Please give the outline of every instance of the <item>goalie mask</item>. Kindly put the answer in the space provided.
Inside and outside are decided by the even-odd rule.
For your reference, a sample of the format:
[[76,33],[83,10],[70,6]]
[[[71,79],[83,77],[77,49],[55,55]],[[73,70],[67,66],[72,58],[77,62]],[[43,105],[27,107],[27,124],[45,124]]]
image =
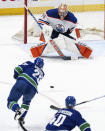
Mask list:
[[68,12],[67,5],[66,4],[62,4],[60,5],[59,5],[58,9],[58,13],[60,17],[61,21],[62,20],[66,17]]

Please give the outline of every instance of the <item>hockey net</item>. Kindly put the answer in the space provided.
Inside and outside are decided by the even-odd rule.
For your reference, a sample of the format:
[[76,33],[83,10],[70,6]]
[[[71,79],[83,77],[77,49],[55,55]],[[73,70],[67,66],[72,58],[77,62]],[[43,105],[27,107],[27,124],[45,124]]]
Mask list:
[[[13,36],[11,37],[13,38],[20,41],[24,41],[24,43],[27,43],[27,38],[30,43],[31,39],[33,39],[33,37],[40,37],[41,31],[40,27],[38,25],[33,18],[27,11],[24,7],[25,4],[29,9],[31,12],[34,17],[35,15],[35,19],[37,19],[38,21],[38,19],[43,13],[49,9],[55,8],[56,4],[55,5],[56,1],[57,0],[39,0],[41,1],[35,0],[23,0],[24,2],[23,6],[24,10],[24,24],[22,28],[21,28],[19,32],[18,32]],[[51,27],[50,29],[50,27],[46,27],[42,30],[44,31],[46,35],[49,35]]]
[[[73,3],[74,4],[73,0],[71,0],[71,2],[68,0],[66,0],[65,3],[68,5],[70,11],[71,11],[77,16],[79,25],[78,27],[80,31],[82,40],[83,39],[88,39],[87,36],[92,35],[94,39],[94,35],[101,39],[104,39],[104,4],[97,4],[97,1],[95,5],[86,6],[84,0],[80,7],[76,5],[74,7]],[[32,39],[36,37],[40,37],[40,35],[41,31],[39,27],[35,21],[30,14],[29,14],[25,12],[24,15],[24,24],[23,28],[21,28],[19,32],[18,32],[12,37],[15,39],[22,41],[24,40],[24,43],[27,43],[27,39],[29,39],[29,43],[31,38]],[[49,9],[57,7],[60,3],[65,2],[63,0],[39,0],[41,1],[35,0],[23,0],[23,8],[25,3],[26,4],[28,8],[29,8],[33,15],[35,15],[36,19],[38,20],[38,19],[42,14],[43,13]],[[44,33],[46,36],[50,36],[52,28],[47,26],[44,26],[44,30],[43,28]],[[101,12],[94,12],[92,16],[91,14],[92,13],[87,11],[93,11],[93,7],[94,9],[96,5],[98,6],[96,10],[98,10]],[[73,35],[75,36],[75,33],[73,32],[74,33]],[[89,15],[91,16],[89,19]],[[82,13],[79,12],[83,11],[82,12]],[[98,20],[97,18],[98,16]],[[27,29],[27,33],[26,31]],[[95,38],[96,40],[96,37]]]

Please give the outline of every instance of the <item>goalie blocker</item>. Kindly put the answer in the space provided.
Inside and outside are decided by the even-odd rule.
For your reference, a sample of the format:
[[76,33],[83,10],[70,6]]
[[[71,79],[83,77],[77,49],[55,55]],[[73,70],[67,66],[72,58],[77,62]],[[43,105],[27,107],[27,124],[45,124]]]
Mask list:
[[[86,45],[80,42],[74,44],[77,46],[75,47],[78,48],[79,51],[82,56],[86,58],[89,58],[92,52],[92,49],[90,48]],[[34,58],[37,57],[41,56],[43,52],[47,45],[46,43],[42,43],[40,44],[36,47],[32,47],[30,50],[32,55]]]

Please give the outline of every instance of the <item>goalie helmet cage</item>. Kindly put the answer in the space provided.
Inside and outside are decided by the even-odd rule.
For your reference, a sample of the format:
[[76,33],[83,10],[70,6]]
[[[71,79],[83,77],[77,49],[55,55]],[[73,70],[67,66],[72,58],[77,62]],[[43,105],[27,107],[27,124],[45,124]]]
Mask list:
[[[28,16],[27,10],[24,8],[24,43],[26,44],[27,43],[27,35],[29,34],[27,32],[28,29],[27,29],[27,24],[28,22],[27,22],[28,17],[27,17]],[[33,14],[33,11],[32,10],[35,10],[35,9],[32,9],[32,10],[29,7],[30,7],[30,5],[28,5],[28,3],[32,3],[28,1],[40,2],[36,0],[24,0],[24,5],[28,6],[29,9],[32,11]],[[52,7],[57,7],[58,5],[59,4],[63,2],[63,0],[56,0],[54,1],[55,2],[55,6]],[[104,32],[103,35],[105,40],[105,13],[104,13],[104,19],[103,20],[104,21],[104,24],[103,24],[103,30],[104,30]],[[104,8],[103,10],[103,12],[105,12],[105,0],[102,1],[104,2],[103,5],[104,5],[104,7],[102,6],[102,8]],[[94,29],[94,26],[93,29],[90,29],[87,32],[89,32],[90,30],[93,31],[92,33],[94,33],[94,31],[93,30],[95,30],[95,32],[97,32],[97,30]],[[38,12],[39,15],[39,12],[37,11],[37,8],[36,8],[36,11],[34,11],[34,14],[36,13],[37,14],[37,12]],[[85,0],[83,0],[82,4],[83,4],[83,7],[85,2],[84,2]],[[43,2],[46,1],[46,0],[40,0],[43,1]],[[66,0],[66,2],[68,4],[68,0]],[[42,10],[41,13],[45,13]],[[46,8],[46,10],[50,8]],[[77,9],[77,12],[78,12],[78,9]],[[102,30],[101,30],[101,33],[102,33]],[[41,9],[40,7],[39,8]],[[71,11],[72,11],[72,8]],[[102,11],[102,10],[99,10]],[[50,6],[51,7],[51,5]],[[48,1],[48,0],[47,0]],[[56,1],[56,2],[55,1]],[[70,2],[69,3],[70,3]],[[43,7],[42,8],[43,8]],[[84,8],[84,7],[83,8]],[[43,9],[42,9],[43,10]],[[45,11],[45,10],[44,10]],[[86,10],[85,10],[86,11]],[[98,30],[99,31],[99,30]]]

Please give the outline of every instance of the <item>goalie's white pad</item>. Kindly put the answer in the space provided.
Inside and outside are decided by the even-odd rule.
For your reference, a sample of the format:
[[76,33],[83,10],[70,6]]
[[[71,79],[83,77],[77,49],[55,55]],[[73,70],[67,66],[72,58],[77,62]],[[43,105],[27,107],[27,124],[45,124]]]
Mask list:
[[82,42],[75,42],[75,41],[70,39],[66,37],[64,37],[65,43],[68,50],[73,53],[77,56],[82,56],[86,58],[89,58],[92,52],[92,49],[86,45]]

